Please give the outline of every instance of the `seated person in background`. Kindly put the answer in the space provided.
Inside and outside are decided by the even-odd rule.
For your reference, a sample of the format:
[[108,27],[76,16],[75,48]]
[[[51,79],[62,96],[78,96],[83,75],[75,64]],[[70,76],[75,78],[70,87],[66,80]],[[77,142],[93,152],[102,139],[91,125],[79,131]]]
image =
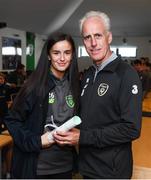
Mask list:
[[143,96],[143,100],[147,95],[148,93],[151,89],[151,81],[150,68],[148,64],[148,62],[143,62],[142,60],[138,59],[137,59],[133,62],[132,66],[133,64],[133,66],[136,70],[138,74],[142,84]]
[[0,74],[0,131],[1,131],[6,128],[3,126],[2,120],[5,115],[6,114],[8,110],[8,106],[7,102],[11,101],[10,100],[10,96],[11,90],[10,85],[9,87],[6,83],[6,78],[5,74],[1,73]]
[[25,67],[24,65],[20,63],[19,65],[18,63],[16,70],[12,72],[9,74],[7,80],[9,84],[10,82],[11,87],[15,87],[14,88],[22,86],[22,85],[24,82],[26,78],[26,74]]

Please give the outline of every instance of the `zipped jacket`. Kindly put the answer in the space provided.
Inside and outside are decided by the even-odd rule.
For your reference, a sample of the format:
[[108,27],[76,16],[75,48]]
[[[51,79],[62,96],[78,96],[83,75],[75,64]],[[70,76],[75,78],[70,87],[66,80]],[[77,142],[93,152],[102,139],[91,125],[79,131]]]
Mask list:
[[46,118],[48,107],[48,94],[50,90],[54,88],[54,84],[51,78],[50,81],[49,86],[46,87],[45,92],[45,98],[43,99],[40,97],[36,96],[35,92],[30,93],[28,97],[23,101],[17,109],[17,111],[11,110],[7,116],[6,117],[4,121],[14,141],[13,155],[11,173],[11,178],[16,179],[34,179],[36,176],[37,165],[37,161],[39,153],[41,150],[41,136],[43,133],[44,125]]
[[79,168],[82,175],[89,177],[98,179],[102,178],[107,179],[126,178],[130,178],[132,174],[132,168],[133,164],[131,142],[140,136],[141,125],[142,111],[142,92],[141,83],[138,76],[137,72],[129,65],[123,61],[119,58],[117,58],[106,66],[105,66],[103,70],[99,71],[95,78],[95,68],[93,67],[89,68],[85,74],[82,81],[81,104],[81,115],[82,123],[80,127],[80,135]]

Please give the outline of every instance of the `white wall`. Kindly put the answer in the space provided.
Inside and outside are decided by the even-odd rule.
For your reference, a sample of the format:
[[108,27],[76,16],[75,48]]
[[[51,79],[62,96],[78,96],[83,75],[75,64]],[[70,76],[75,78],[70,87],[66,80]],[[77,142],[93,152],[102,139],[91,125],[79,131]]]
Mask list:
[[[149,58],[151,62],[151,37],[129,37],[125,38],[127,39],[127,45],[130,46],[137,46],[137,57],[135,58],[145,57],[149,57]],[[92,62],[89,57],[80,57],[82,58],[78,58],[79,70],[81,71],[88,68],[92,63]],[[120,46],[124,45],[123,44],[123,37],[113,37],[113,40],[111,45]],[[82,41],[80,37],[74,37],[75,43],[77,47],[81,45],[83,45]]]
[[47,37],[43,36],[36,34],[35,43],[35,68],[37,64],[42,50],[44,43],[44,39],[47,39],[45,38]]
[[[126,45],[129,46],[137,46],[137,57],[135,58],[145,57],[149,57],[150,61],[151,59],[151,42],[148,41],[151,40],[151,37],[128,37],[126,38],[127,42]],[[121,46],[123,45],[123,38],[121,37],[113,37],[112,45]]]

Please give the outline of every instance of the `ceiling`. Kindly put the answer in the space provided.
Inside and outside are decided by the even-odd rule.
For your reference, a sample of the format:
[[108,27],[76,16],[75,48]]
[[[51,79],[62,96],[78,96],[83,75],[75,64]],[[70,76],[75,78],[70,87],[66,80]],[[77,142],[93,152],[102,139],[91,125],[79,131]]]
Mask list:
[[94,10],[98,10],[103,11],[109,15],[111,19],[111,21],[113,36],[122,36],[126,37],[131,36],[151,36],[151,0],[0,0],[0,22],[6,22],[8,27],[16,29],[23,30],[40,34],[46,35],[58,29],[72,34],[74,36],[79,36],[79,20],[87,11]]

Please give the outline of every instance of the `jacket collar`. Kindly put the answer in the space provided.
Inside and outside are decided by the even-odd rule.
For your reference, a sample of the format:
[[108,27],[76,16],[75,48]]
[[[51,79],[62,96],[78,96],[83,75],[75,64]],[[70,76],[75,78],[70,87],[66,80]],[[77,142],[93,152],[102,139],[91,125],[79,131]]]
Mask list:
[[[101,71],[106,71],[115,72],[116,69],[119,63],[122,61],[120,57],[118,55],[118,57],[106,65]],[[94,65],[93,68],[95,69]]]
[[115,72],[117,67],[121,61],[122,61],[120,57],[117,57],[117,58],[106,66],[104,67],[103,71],[108,71]]

